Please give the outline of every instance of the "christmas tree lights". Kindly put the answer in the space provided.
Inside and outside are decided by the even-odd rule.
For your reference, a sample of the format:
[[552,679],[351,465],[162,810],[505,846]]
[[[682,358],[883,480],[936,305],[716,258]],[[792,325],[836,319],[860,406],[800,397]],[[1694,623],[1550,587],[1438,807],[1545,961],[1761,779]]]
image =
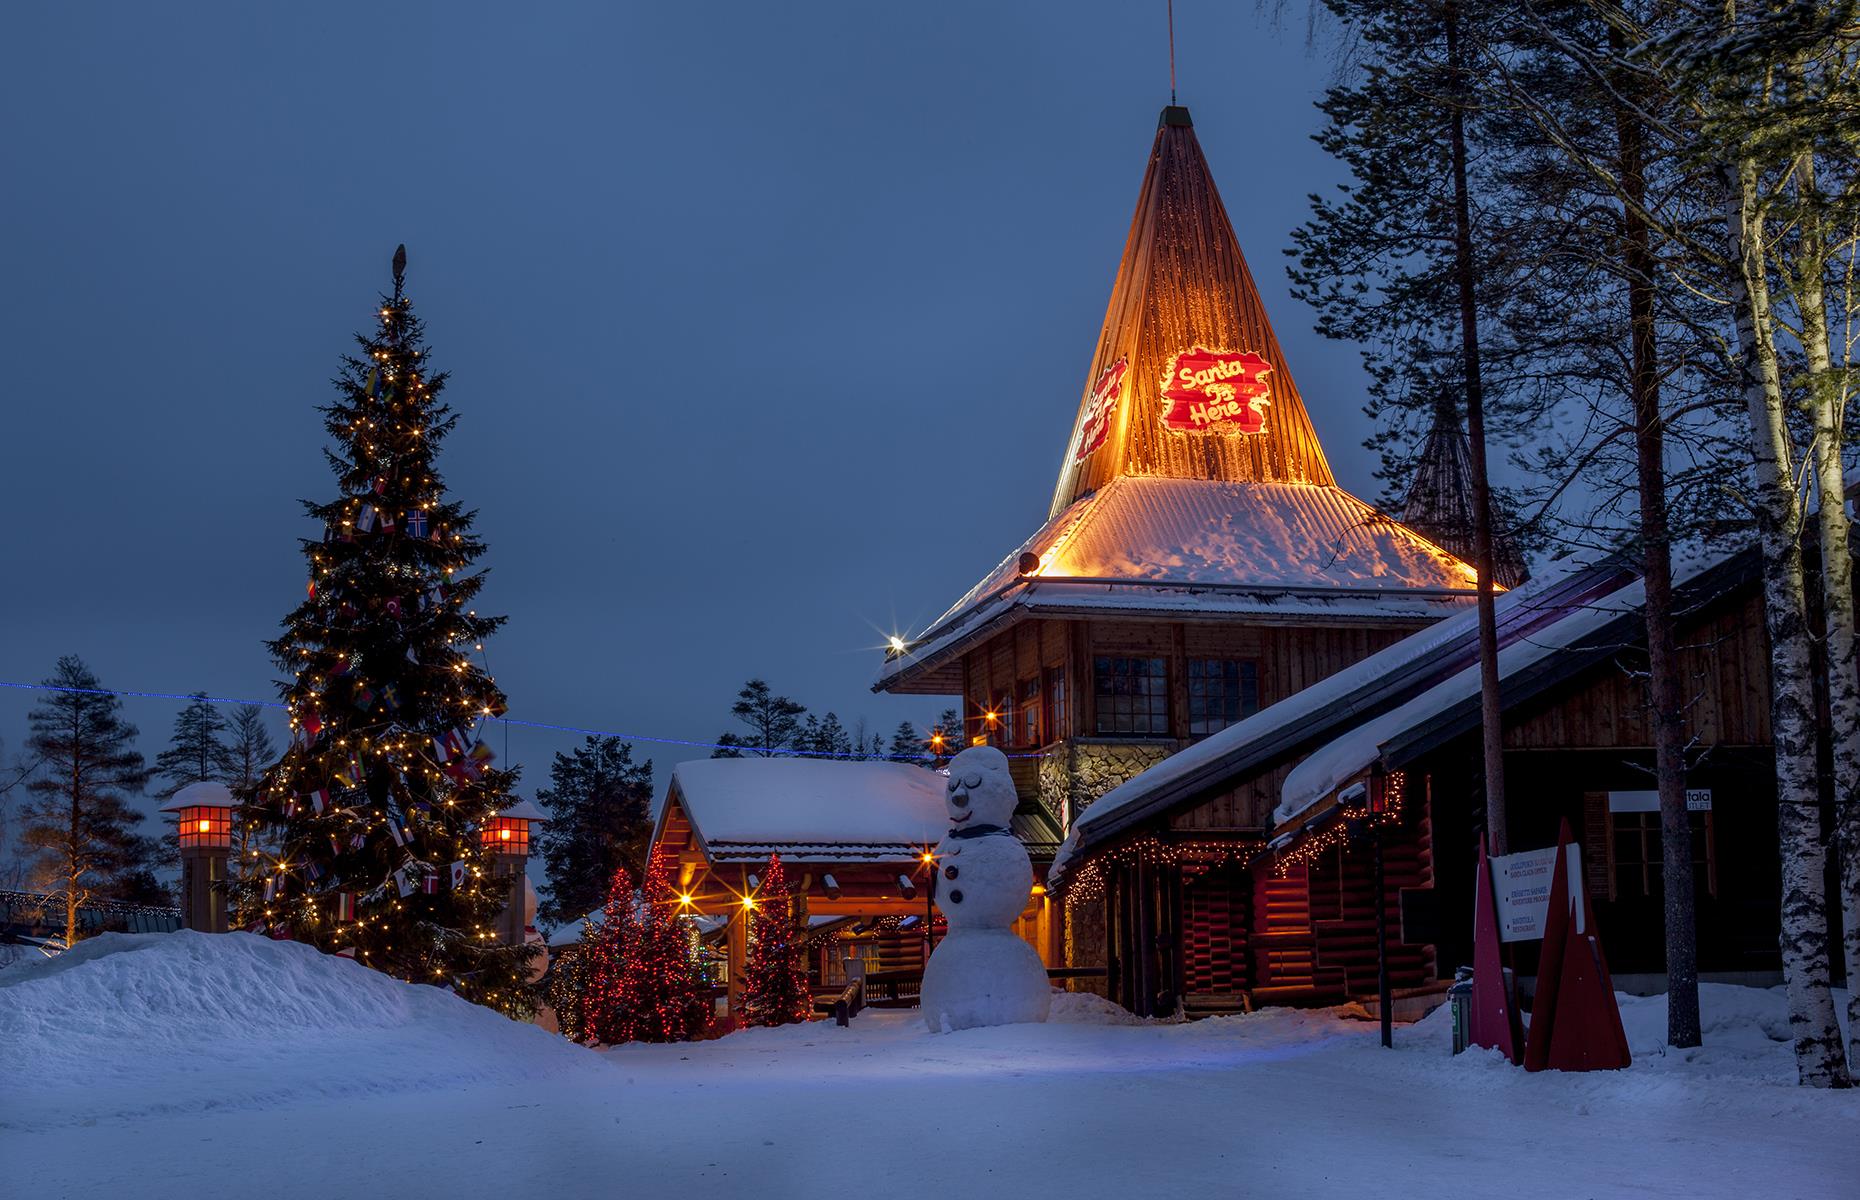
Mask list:
[[744,1023],[751,1025],[780,1025],[809,1019],[813,1002],[802,961],[805,936],[797,936],[793,903],[779,855],[772,855],[752,907],[746,903],[744,915],[750,920],[748,952],[744,970],[742,1005]]
[[582,1015],[586,1040],[599,1044],[685,1041],[698,1036],[709,1022],[710,1004],[693,926],[676,897],[670,878],[672,856],[662,848],[651,855],[640,891],[635,892],[625,867],[615,870],[600,929],[584,934],[581,971],[585,982]]
[[291,680],[281,689],[293,728],[290,748],[265,775],[241,821],[273,836],[251,842],[248,877],[229,886],[239,924],[255,932],[306,941],[403,979],[437,984],[516,1016],[534,1011],[526,964],[533,948],[501,944],[492,927],[516,879],[494,869],[495,851],[477,833],[510,803],[514,773],[493,768],[490,749],[472,734],[478,720],[506,711],[502,692],[471,656],[503,622],[469,608],[484,576],[465,573],[486,548],[472,532],[473,514],[448,497],[434,458],[458,418],[439,398],[447,376],[428,367],[422,328],[403,289],[404,248],[395,255],[393,289],[335,381],[338,398],[321,410],[334,445],[324,453],[338,480],[338,498],[304,506],[322,525],[323,537],[301,542],[310,575],[306,598],[283,622],[284,634],[268,646]]

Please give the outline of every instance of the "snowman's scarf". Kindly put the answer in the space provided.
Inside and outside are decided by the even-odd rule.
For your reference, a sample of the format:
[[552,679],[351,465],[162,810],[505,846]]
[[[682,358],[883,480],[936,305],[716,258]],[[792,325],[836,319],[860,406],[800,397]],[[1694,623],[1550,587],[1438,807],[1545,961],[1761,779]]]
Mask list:
[[978,825],[950,830],[949,837],[958,840],[966,840],[978,837],[1007,834],[1011,833],[1006,827],[991,825]]

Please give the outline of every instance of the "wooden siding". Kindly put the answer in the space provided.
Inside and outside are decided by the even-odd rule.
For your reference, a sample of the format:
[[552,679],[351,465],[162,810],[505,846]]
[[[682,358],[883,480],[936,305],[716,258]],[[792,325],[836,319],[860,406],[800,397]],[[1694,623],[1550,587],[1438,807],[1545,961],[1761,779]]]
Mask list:
[[[1702,745],[1763,746],[1770,744],[1768,640],[1764,628],[1760,594],[1751,594],[1710,608],[1679,628],[1681,691],[1687,697],[1686,740]],[[1584,674],[1577,682],[1516,709],[1506,723],[1506,748],[1524,750],[1645,747],[1651,745],[1645,684],[1646,654],[1638,648],[1623,650],[1616,661]]]

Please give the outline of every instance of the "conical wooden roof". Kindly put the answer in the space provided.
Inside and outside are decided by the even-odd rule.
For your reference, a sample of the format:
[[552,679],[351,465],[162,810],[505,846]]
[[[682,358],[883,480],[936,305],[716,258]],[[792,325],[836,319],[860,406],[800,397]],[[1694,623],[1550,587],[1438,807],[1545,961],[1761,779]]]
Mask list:
[[[1273,330],[1184,107],[1171,106],[1163,111],[1076,422],[1062,464],[1050,512],[1054,515],[1121,475],[1224,481],[1331,485],[1335,482]],[[1246,420],[1189,421],[1164,390],[1180,355],[1213,351],[1190,365],[1253,363],[1239,383],[1263,383],[1265,395]]]

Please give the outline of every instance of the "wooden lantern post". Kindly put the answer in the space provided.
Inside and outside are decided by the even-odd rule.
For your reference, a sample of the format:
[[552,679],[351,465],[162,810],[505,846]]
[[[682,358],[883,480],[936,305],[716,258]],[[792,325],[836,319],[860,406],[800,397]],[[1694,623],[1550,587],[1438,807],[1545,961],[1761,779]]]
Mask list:
[[228,908],[225,888],[232,843],[232,824],[238,803],[224,783],[198,782],[179,789],[163,811],[177,813],[177,834],[182,865],[181,886],[183,926],[188,929],[220,934],[228,930]]
[[498,814],[480,830],[480,841],[495,854],[493,876],[505,880],[508,892],[504,906],[497,919],[498,940],[503,945],[521,945],[525,942],[527,919],[524,882],[532,828],[549,820],[547,814],[531,801],[523,800]]

